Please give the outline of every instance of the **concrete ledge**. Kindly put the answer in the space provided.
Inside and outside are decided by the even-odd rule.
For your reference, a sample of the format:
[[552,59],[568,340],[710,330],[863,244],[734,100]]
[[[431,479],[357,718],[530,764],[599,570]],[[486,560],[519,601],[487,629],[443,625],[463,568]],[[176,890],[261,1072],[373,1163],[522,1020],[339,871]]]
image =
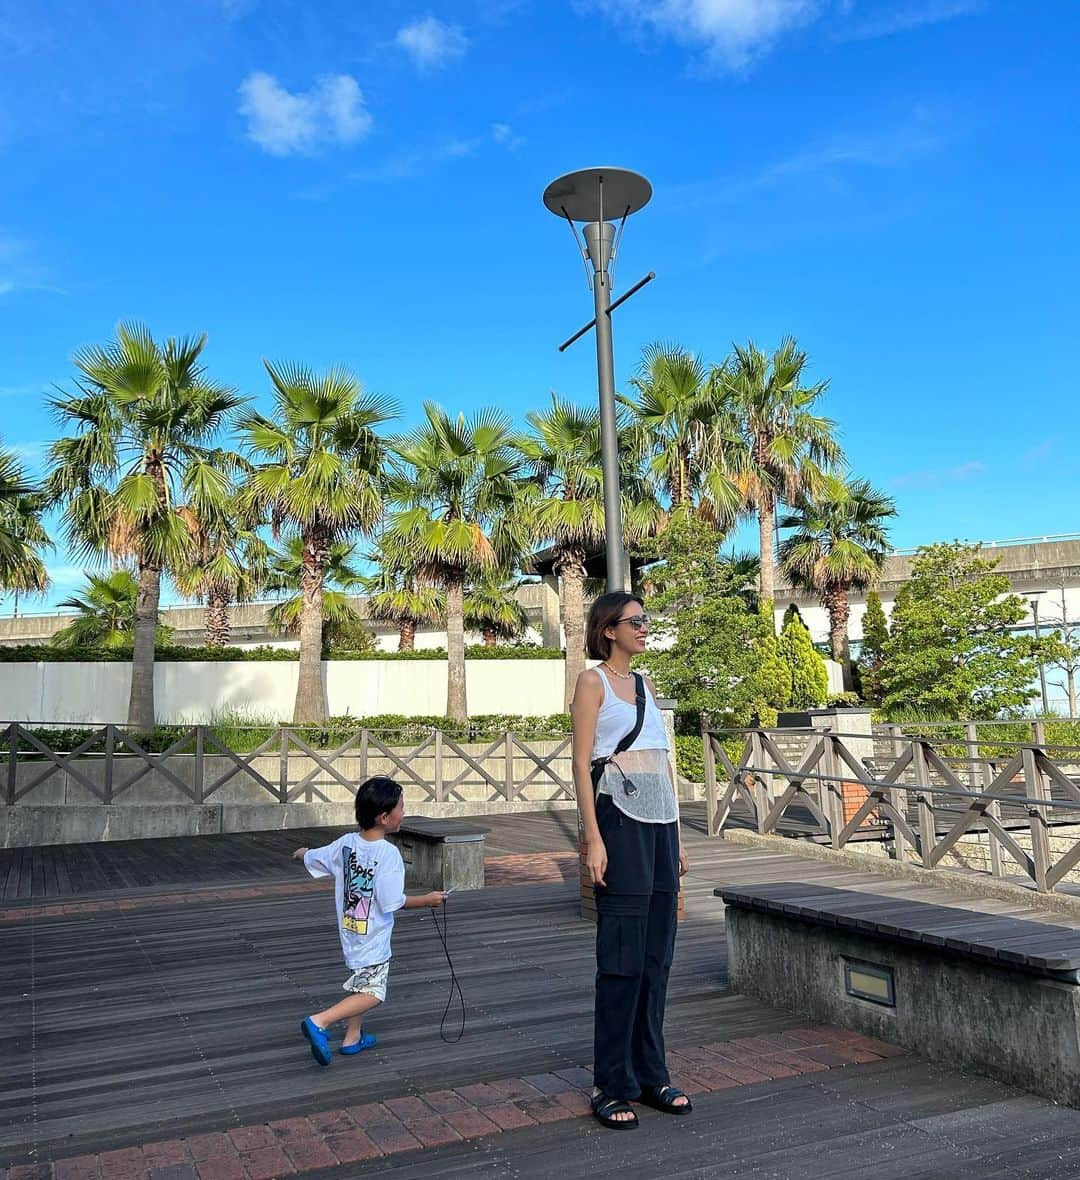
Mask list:
[[[930,949],[902,946],[846,930],[824,928],[776,915],[729,905],[725,912],[729,953],[729,973],[731,989],[815,1020],[845,1027],[906,1047],[925,1057],[968,1068],[1071,1106],[1080,1106],[1080,986],[1037,977],[980,962],[944,958]],[[891,968],[895,984],[895,1007],[889,1008],[845,994],[844,958]]]
[[[19,804],[0,806],[0,847],[9,848],[277,830],[305,827],[349,827],[355,823],[354,803],[350,802],[276,803],[212,803],[203,805],[163,803],[74,804],[68,803],[41,805]],[[513,814],[575,809],[574,801],[564,800],[549,803],[513,802],[420,804],[408,803],[408,814],[442,818],[498,814]]]
[[737,828],[724,830],[722,837],[730,843],[763,848],[782,853],[844,866],[860,871],[892,879],[905,880],[925,886],[937,886],[975,897],[984,897],[1007,901],[1037,909],[1053,911],[1080,918],[1080,896],[1056,892],[1040,893],[1031,888],[976,873],[962,873],[938,868],[927,870],[916,865],[898,862],[881,855],[854,852],[847,849],[838,851],[803,839],[764,835]]

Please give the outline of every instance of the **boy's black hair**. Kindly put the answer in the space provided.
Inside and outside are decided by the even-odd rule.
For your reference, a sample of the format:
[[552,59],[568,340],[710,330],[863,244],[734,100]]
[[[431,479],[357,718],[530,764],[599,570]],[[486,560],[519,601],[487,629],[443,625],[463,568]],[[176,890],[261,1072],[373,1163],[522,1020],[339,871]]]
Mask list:
[[379,816],[394,809],[402,797],[404,789],[393,780],[385,776],[375,776],[365,781],[358,789],[355,804],[355,813],[357,825],[363,830],[369,830],[375,826]]

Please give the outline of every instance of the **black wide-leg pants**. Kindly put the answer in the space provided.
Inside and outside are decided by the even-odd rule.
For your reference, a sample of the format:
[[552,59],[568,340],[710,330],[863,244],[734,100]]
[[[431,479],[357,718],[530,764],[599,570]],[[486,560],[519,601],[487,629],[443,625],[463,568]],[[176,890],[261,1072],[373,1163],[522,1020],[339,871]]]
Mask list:
[[606,794],[597,798],[597,819],[607,853],[606,887],[597,886],[597,966],[594,1029],[594,1083],[608,1095],[625,1100],[639,1097],[642,1086],[661,1086],[671,1083],[665,1059],[663,1025],[668,979],[674,951],[679,880],[678,865],[678,823],[652,824],[639,822],[621,813]]

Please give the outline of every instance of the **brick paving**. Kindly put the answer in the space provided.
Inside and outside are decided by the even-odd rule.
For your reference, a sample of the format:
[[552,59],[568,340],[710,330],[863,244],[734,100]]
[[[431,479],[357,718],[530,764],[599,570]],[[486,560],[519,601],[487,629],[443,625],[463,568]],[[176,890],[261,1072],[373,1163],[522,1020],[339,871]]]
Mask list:
[[[591,1073],[584,1066],[550,1073],[514,1077],[328,1110],[309,1115],[123,1148],[94,1155],[17,1164],[0,1171],[0,1180],[273,1180],[328,1168],[588,1116]],[[855,1033],[827,1027],[809,1027],[763,1037],[755,1036],[673,1050],[669,1055],[674,1083],[691,1095],[877,1061],[903,1054],[903,1050]]]

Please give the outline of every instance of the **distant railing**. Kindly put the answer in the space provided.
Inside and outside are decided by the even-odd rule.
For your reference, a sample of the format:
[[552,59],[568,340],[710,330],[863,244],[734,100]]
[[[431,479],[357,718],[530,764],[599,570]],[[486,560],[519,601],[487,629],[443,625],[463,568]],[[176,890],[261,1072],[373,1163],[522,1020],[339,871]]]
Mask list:
[[[980,545],[986,548],[996,548],[1024,544],[1043,543],[1080,540],[1080,532],[1065,533],[996,540],[986,540],[966,543]],[[916,554],[921,547],[909,547],[891,550],[890,555],[907,556]]]
[[[1042,722],[1035,722],[1033,742],[994,742],[995,756],[985,756],[975,735],[948,738],[944,751],[933,739],[889,733],[885,738],[805,730],[717,730],[704,733],[707,831],[715,837],[727,826],[749,826],[760,834],[780,834],[822,841],[838,851],[854,841],[878,841],[894,860],[916,862],[928,870],[950,865],[979,868],[997,877],[1022,875],[1040,891],[1055,890],[1080,863],[1080,745],[1047,744]],[[790,751],[794,740],[801,740],[803,751],[796,759]]]
[[[447,803],[562,801],[574,799],[570,766],[570,735],[560,733],[527,742],[510,730],[490,740],[462,742],[436,729],[418,736],[413,729],[405,742],[390,732],[365,729],[333,733],[334,745],[320,746],[307,728],[278,727],[260,731],[257,745],[241,754],[232,749],[211,726],[175,727],[168,747],[151,752],[141,738],[118,725],[68,727],[74,740],[48,744],[23,723],[11,722],[0,727],[6,750],[6,804],[21,803],[63,774],[88,793],[88,802],[114,803],[151,774],[193,804],[204,804],[239,776],[276,802],[331,801],[327,788],[341,787],[352,793],[369,774],[390,773],[418,802]],[[541,740],[549,750],[533,748]],[[63,733],[61,725],[48,728]]]

